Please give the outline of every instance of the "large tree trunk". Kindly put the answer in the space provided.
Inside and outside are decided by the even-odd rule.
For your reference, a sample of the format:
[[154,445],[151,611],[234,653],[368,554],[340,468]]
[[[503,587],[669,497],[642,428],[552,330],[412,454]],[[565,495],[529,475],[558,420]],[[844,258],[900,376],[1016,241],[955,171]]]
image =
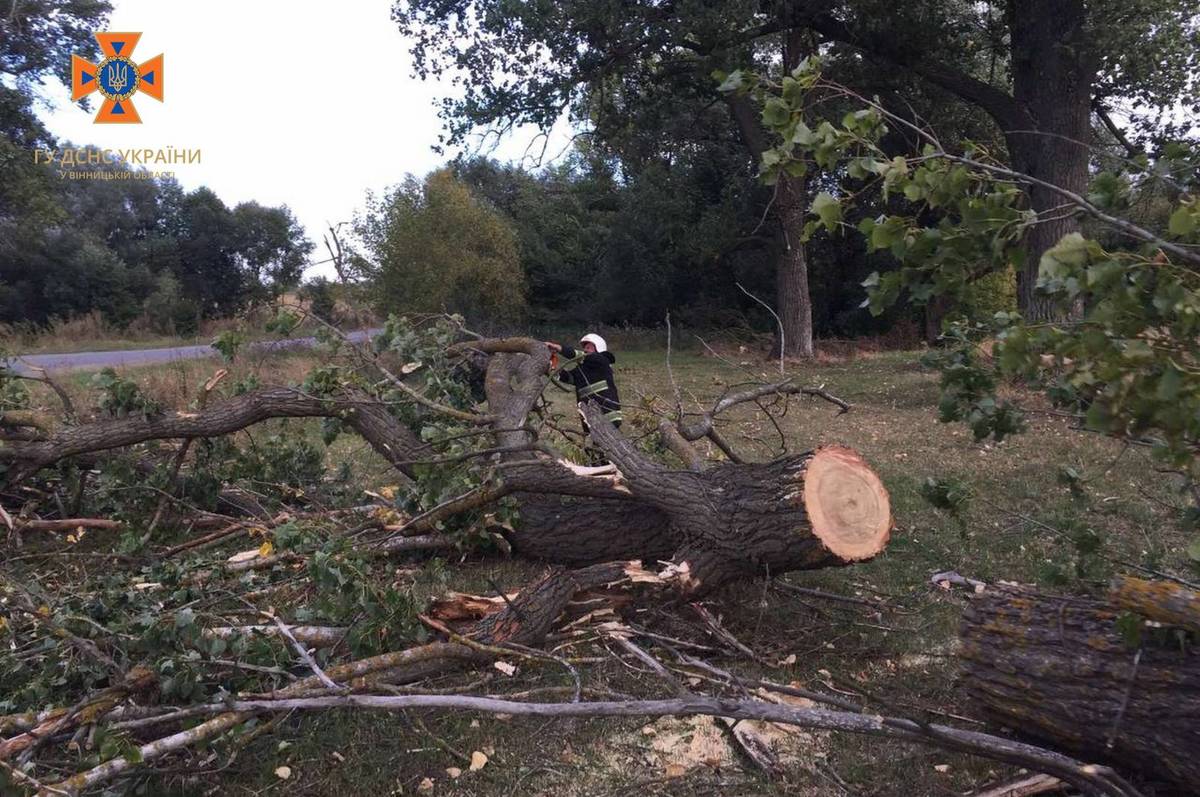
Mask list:
[[[1200,648],[1180,643],[1173,633],[1142,627],[1137,615],[1128,614],[1126,636],[1117,629],[1123,607],[1108,601],[1046,595],[1016,587],[992,587],[971,602],[962,623],[962,689],[985,717],[1021,733],[1085,755],[1108,759],[1158,780],[1167,779],[1190,791],[1200,782]],[[1125,590],[1142,602],[1173,594],[1172,590]],[[1128,632],[1141,630],[1141,642],[1126,643]]]
[[[786,357],[809,358],[813,356],[812,306],[809,286],[806,248],[801,238],[809,205],[805,178],[782,176],[777,184],[774,202],[774,213],[780,224],[781,251],[776,264],[776,310],[782,330],[782,340],[778,334],[774,350]],[[738,130],[756,165],[767,147],[767,140],[756,110],[743,95],[729,94],[723,96],[729,107]],[[807,30],[797,28],[784,33],[783,60],[785,74],[794,69],[812,47]]]
[[876,475],[855,452],[835,445],[763,464],[719,465],[701,472],[672,470],[645,457],[604,418],[597,406],[585,403],[582,408],[595,440],[613,462],[632,496],[669,517],[668,531],[676,549],[671,561],[682,591],[691,595],[708,592],[729,581],[750,576],[845,565],[872,558],[886,547],[892,525],[889,496]]
[[[1096,69],[1095,60],[1086,37],[1086,9],[1083,0],[1012,0],[1009,6],[1014,97],[1019,113],[1002,122],[1013,169],[1084,196],[1088,181],[1091,98]],[[1048,188],[1035,185],[1028,187],[1030,207],[1043,217],[1025,234],[1025,260],[1018,274],[1018,306],[1027,320],[1051,320],[1057,313],[1051,303],[1035,292],[1041,255],[1067,234],[1081,229],[1076,217],[1052,210],[1064,203],[1062,196]]]
[[[809,358],[813,357],[812,303],[809,287],[807,254],[802,235],[809,206],[806,177],[780,176],[777,198],[781,226],[783,249],[776,267],[777,303],[781,329],[781,339],[777,341],[777,348],[782,356]],[[786,31],[783,38],[782,63],[785,75],[794,70],[815,47],[810,33],[799,28]]]
[[804,178],[781,177],[776,200],[782,229],[782,250],[776,268],[776,292],[782,339],[776,342],[777,351],[782,349],[782,356],[808,358],[813,356],[812,304],[809,287],[807,253],[801,236],[809,206]]

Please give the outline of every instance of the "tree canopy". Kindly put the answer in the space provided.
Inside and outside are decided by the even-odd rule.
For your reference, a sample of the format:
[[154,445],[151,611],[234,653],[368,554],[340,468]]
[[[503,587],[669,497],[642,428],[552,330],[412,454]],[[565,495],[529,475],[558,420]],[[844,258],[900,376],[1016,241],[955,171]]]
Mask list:
[[520,315],[525,303],[525,280],[520,267],[517,240],[510,226],[496,211],[476,199],[448,168],[432,172],[422,180],[411,176],[379,197],[369,196],[366,210],[356,221],[355,230],[362,241],[372,264],[375,302],[386,311],[467,313],[483,319],[512,319]]

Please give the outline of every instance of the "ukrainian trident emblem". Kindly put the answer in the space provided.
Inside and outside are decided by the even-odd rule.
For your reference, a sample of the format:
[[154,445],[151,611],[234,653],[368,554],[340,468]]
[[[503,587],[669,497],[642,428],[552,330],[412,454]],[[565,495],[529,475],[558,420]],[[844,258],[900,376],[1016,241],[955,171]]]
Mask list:
[[94,34],[105,58],[97,65],[77,55],[72,55],[72,100],[78,100],[97,91],[105,98],[94,120],[95,123],[140,123],[141,119],[132,101],[132,96],[140,91],[158,100],[163,101],[163,54],[158,55],[139,65],[131,59],[132,52],[140,38],[141,33],[120,33],[107,32]]

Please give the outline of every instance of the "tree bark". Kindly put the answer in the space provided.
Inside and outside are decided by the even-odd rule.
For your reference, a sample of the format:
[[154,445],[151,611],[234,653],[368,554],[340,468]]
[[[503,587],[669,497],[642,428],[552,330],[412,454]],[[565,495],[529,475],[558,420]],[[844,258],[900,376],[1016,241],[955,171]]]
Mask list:
[[796,177],[780,177],[776,201],[782,229],[782,252],[776,267],[776,292],[779,318],[783,338],[776,341],[776,348],[784,357],[809,358],[813,356],[812,302],[809,284],[807,254],[802,234],[809,206],[805,179]]
[[[1016,118],[1000,120],[1014,169],[1082,195],[1087,194],[1092,90],[1097,66],[1086,36],[1087,11],[1083,0],[1013,0],[1009,5],[1014,98],[1020,111]],[[1030,207],[1039,214],[1039,222],[1027,231],[1024,243],[1025,259],[1018,273],[1018,306],[1028,321],[1052,320],[1057,314],[1055,306],[1035,292],[1041,255],[1067,234],[1081,229],[1076,217],[1052,210],[1063,203],[1060,196],[1045,188],[1033,186],[1027,188]]]
[[892,525],[889,496],[872,470],[850,449],[832,446],[763,464],[724,464],[699,472],[670,470],[644,456],[607,421],[596,404],[581,405],[595,441],[619,470],[633,496],[650,505],[670,519],[668,532],[677,546],[671,562],[684,594],[703,594],[737,578],[851,564],[874,557],[886,546]]
[[[931,57],[926,50],[882,28],[848,23],[825,3],[806,2],[790,4],[781,24],[814,30],[826,38],[852,46],[883,65],[904,68],[987,112],[996,122],[1007,141],[1012,168],[1084,195],[1088,179],[1088,152],[1090,109],[1097,68],[1095,49],[1087,34],[1087,7],[1083,0],[1012,0],[1007,5],[1013,89],[1011,94],[954,66]],[[1025,259],[1018,273],[1018,305],[1028,320],[1044,320],[1055,315],[1054,308],[1035,292],[1040,256],[1064,235],[1079,229],[1077,220],[1063,218],[1033,226],[1024,241]],[[1061,203],[1054,193],[1041,188],[1028,187],[1030,208],[1043,214]]]
[[[775,351],[786,357],[809,358],[813,356],[812,306],[809,286],[806,248],[802,240],[802,233],[809,207],[805,177],[782,176],[776,187],[774,213],[780,224],[781,251],[776,264],[776,309],[782,334],[776,333]],[[767,146],[766,136],[756,111],[744,96],[726,95],[725,99],[744,143],[757,164]],[[797,66],[809,50],[809,33],[800,27],[784,32],[783,63],[785,74]]]
[[1188,792],[1200,781],[1200,652],[1194,645],[1166,644],[1145,632],[1139,648],[1127,645],[1116,627],[1123,610],[1110,601],[1043,595],[1027,588],[992,587],[971,602],[961,625],[962,688],[984,717],[1019,732],[1081,754],[1111,760],[1157,780],[1168,779]]

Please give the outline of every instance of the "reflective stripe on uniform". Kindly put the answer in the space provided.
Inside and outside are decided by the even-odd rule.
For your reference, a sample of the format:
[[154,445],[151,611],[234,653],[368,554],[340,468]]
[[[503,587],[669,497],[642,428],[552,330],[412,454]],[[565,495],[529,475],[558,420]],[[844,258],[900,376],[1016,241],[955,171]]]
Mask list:
[[600,381],[594,382],[581,389],[578,394],[579,399],[585,399],[603,391],[607,388],[607,380],[602,380]]
[[623,421],[623,415],[621,410],[612,410],[604,413],[604,417],[613,423]]
[[583,360],[586,356],[586,354],[582,352],[578,352],[575,357],[565,360],[563,365],[559,369],[563,371],[570,371],[575,369]]

